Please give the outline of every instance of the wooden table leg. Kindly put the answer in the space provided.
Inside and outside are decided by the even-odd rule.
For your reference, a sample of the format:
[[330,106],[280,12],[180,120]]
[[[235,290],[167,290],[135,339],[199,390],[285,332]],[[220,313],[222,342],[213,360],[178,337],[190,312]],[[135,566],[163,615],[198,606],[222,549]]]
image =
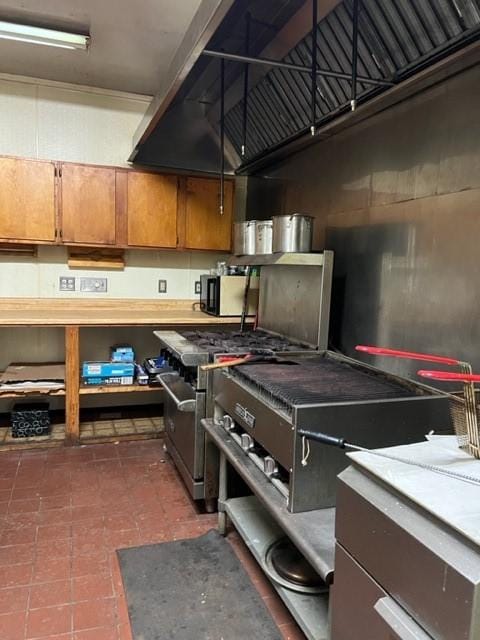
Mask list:
[[79,326],[67,326],[65,329],[65,355],[66,377],[65,381],[66,389],[65,412],[65,443],[69,445],[75,444],[79,442],[79,381],[80,377],[79,346]]

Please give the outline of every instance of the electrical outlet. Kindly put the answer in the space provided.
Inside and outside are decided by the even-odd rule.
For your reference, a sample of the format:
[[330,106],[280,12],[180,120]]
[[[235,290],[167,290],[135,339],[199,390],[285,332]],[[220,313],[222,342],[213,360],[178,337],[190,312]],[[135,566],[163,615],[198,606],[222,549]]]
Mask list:
[[162,279],[158,281],[158,292],[161,293],[167,293],[167,280],[163,279]]
[[201,294],[201,282],[199,281],[195,281],[195,294]]
[[59,280],[59,290],[62,291],[75,291],[75,278],[73,277],[60,277]]
[[107,278],[82,277],[80,280],[80,291],[84,292],[88,292],[105,293],[107,290]]

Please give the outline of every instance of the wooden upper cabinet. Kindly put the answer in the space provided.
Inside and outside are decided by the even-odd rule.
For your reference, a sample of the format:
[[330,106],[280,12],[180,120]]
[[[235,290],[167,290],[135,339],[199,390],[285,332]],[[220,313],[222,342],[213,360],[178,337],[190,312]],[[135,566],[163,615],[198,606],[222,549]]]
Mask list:
[[0,158],[0,239],[9,240],[55,242],[55,163],[11,158]]
[[233,181],[225,181],[224,196],[224,214],[220,215],[219,211],[220,197],[220,183],[219,179],[194,178],[187,178],[186,207],[185,248],[229,251],[231,247],[233,206]]
[[68,243],[110,245],[116,244],[116,169],[70,164],[63,164],[62,168],[61,185],[61,225],[63,242]]
[[177,244],[177,212],[178,180],[176,176],[161,175],[130,171],[127,175],[127,243],[131,246],[146,247],[175,248]]

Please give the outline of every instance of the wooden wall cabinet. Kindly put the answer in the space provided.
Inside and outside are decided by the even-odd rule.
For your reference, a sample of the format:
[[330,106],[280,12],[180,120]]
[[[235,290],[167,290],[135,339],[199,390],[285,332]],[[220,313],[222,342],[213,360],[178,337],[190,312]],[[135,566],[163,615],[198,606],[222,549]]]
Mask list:
[[186,179],[185,225],[185,233],[184,248],[189,249],[197,249],[227,251],[231,251],[232,241],[233,195],[233,181],[225,181],[224,190],[224,214],[220,215],[219,211],[220,199],[220,181],[216,179],[190,177]]
[[116,244],[116,169],[72,164],[61,164],[61,198],[60,203],[61,237],[64,243],[87,244],[94,244],[111,246]]
[[47,161],[26,160],[19,158],[0,157],[0,239],[4,240],[48,242],[54,242],[56,235],[56,190],[55,163]]
[[224,214],[220,216],[220,182],[219,178],[182,177],[121,168],[68,163],[58,163],[0,156],[0,242],[61,243],[68,245],[123,248],[193,249],[219,251],[230,251],[232,244],[233,201],[234,187],[233,181],[225,180]]
[[130,246],[156,248],[176,248],[177,244],[178,179],[176,176],[155,174],[132,171],[127,171],[127,203],[126,207],[127,223],[127,244]]

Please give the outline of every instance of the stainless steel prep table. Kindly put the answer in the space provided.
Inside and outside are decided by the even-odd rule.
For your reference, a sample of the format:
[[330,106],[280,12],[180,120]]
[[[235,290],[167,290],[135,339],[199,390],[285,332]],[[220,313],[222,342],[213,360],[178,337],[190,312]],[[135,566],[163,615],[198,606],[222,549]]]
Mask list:
[[[353,465],[340,474],[337,494],[335,576],[332,603],[332,640],[389,640],[393,637],[402,640],[480,640],[480,485],[452,478],[424,469],[365,453],[350,454]],[[445,436],[426,442],[386,449],[386,453],[425,464],[434,465],[480,478],[480,462],[470,457],[458,448],[454,437]]]

